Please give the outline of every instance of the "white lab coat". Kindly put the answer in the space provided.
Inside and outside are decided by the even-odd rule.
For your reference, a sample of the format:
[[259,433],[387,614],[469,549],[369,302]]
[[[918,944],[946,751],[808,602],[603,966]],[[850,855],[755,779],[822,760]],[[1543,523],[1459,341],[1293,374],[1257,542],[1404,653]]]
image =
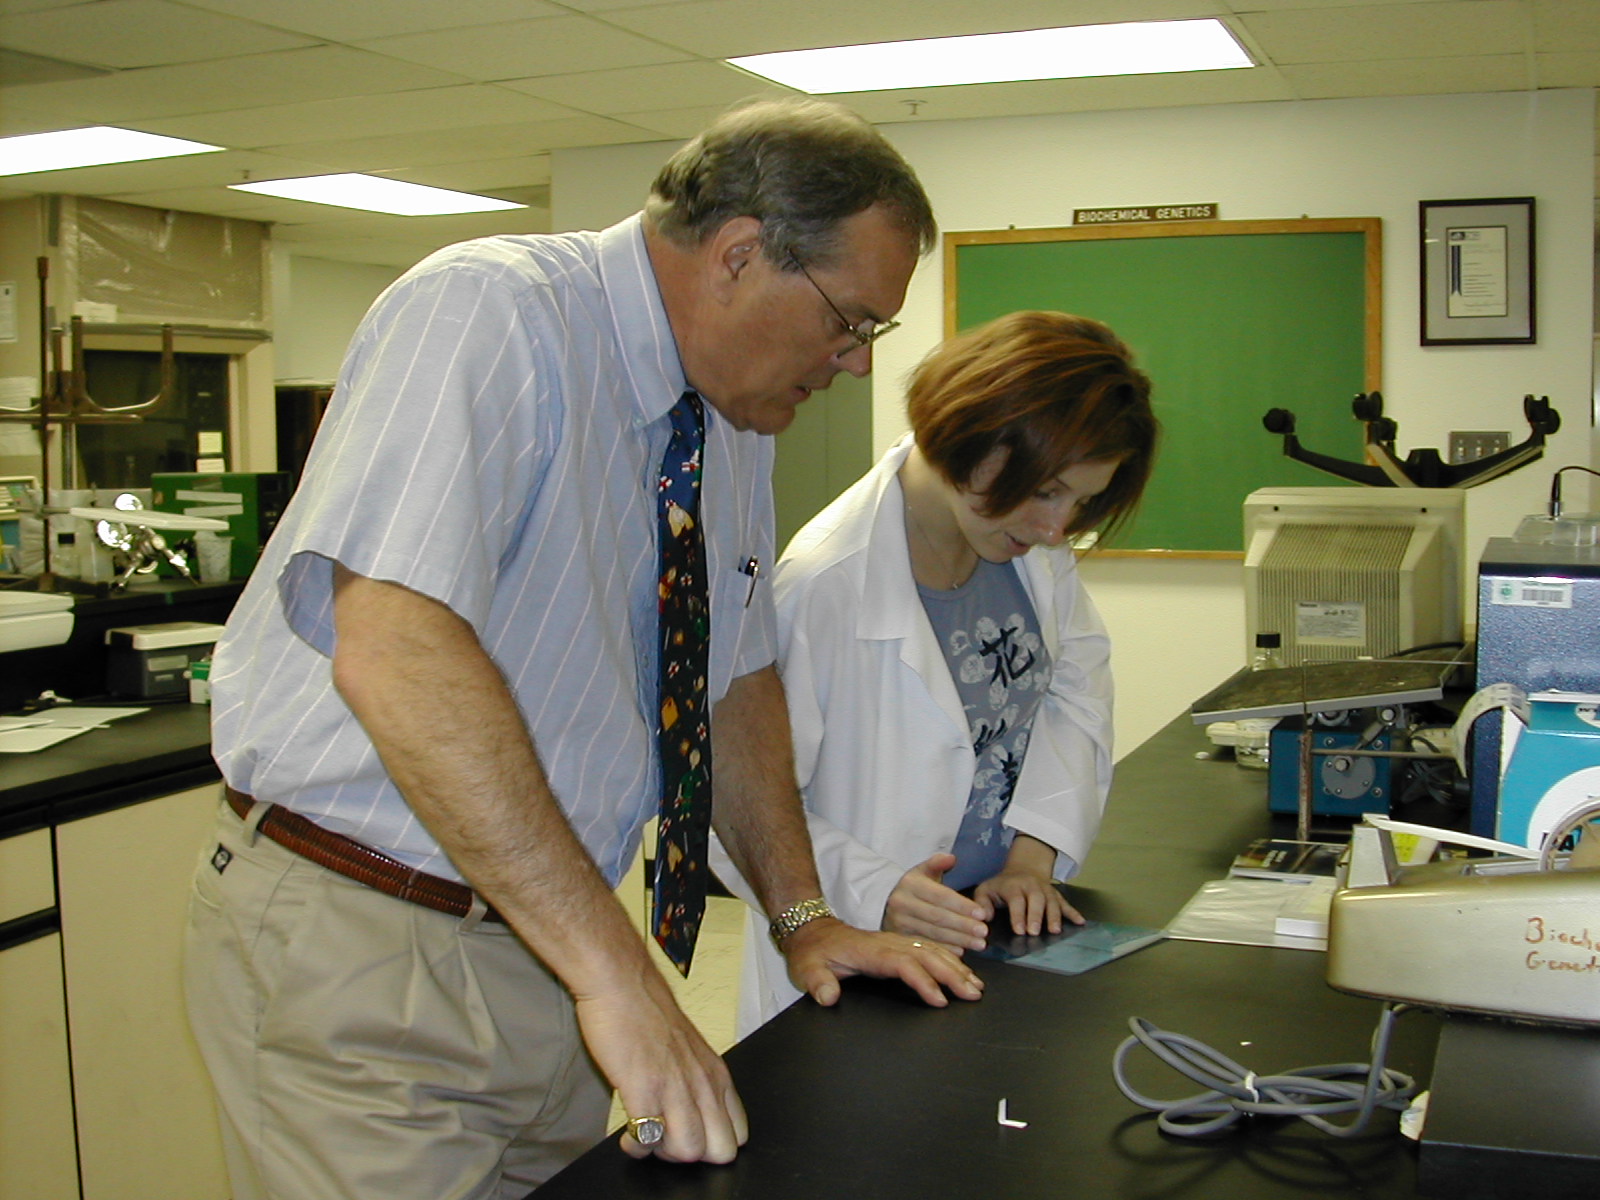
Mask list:
[[[779,625],[779,663],[789,704],[798,774],[825,897],[841,919],[863,928],[879,929],[888,895],[908,869],[954,844],[977,767],[967,720],[943,652],[916,591],[904,529],[904,499],[896,474],[912,446],[908,436],[799,532],[785,551],[773,578]],[[1112,690],[1107,633],[1080,581],[1071,550],[1038,548],[1017,563],[1053,661],[1051,684],[1037,711],[1024,764],[1004,824],[1058,849],[1057,877],[1066,878],[1082,863],[1097,833],[1111,776]],[[738,1026],[742,1037],[799,997],[755,910],[748,921]],[[754,896],[720,846],[713,846],[713,866],[731,889],[750,902]]]

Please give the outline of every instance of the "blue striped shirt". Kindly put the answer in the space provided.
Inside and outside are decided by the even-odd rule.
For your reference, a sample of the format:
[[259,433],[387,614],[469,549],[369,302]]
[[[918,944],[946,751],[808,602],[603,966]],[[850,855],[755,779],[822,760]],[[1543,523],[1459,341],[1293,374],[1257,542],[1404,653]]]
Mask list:
[[[378,298],[352,342],[303,480],[218,642],[212,677],[214,754],[230,786],[287,807],[429,873],[462,878],[384,773],[372,743],[332,685],[332,564],[407,587],[445,604],[470,624],[512,688],[556,796],[581,840],[614,886],[633,859],[643,824],[657,809],[658,768],[654,752],[657,580],[655,475],[669,432],[667,413],[686,385],[636,216],[602,233],[487,238],[446,248],[420,263]],[[776,640],[769,587],[741,571],[749,557],[772,563],[771,438],[734,431],[709,404],[702,500],[712,604],[711,698],[720,700],[732,679],[773,662]]]

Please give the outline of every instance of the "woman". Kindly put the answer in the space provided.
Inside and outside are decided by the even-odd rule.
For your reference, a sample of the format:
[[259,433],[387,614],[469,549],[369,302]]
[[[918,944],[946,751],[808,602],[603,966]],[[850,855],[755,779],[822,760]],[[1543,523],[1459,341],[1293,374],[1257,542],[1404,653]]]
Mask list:
[[[1076,572],[1070,539],[1091,530],[1108,530],[1130,514],[1149,477],[1157,431],[1146,380],[1114,333],[1095,321],[1053,312],[1018,312],[963,334],[931,352],[911,377],[907,406],[912,433],[796,535],[777,567],[775,582],[780,631],[779,661],[790,706],[798,773],[826,897],[841,919],[967,949],[982,949],[989,923],[1003,907],[1015,932],[1059,931],[1063,920],[1083,921],[1051,884],[1076,872],[1097,832],[1111,773],[1111,687],[1108,638]],[[740,1011],[741,1034],[769,1018],[797,997],[761,922],[751,919]]]

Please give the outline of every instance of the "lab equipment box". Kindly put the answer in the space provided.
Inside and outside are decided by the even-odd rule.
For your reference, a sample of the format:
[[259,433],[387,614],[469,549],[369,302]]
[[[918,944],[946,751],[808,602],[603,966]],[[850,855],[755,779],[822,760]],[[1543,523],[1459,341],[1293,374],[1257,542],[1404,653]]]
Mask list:
[[287,472],[233,473],[158,473],[151,476],[152,507],[159,510],[226,520],[232,537],[231,578],[247,578],[289,501],[292,489],[291,477]]
[[200,622],[171,622],[159,624],[110,628],[106,632],[108,693],[117,697],[145,699],[186,694],[189,689],[187,674],[191,664],[208,656],[223,631],[222,625]]
[[[1508,682],[1529,695],[1542,692],[1600,693],[1600,547],[1526,544],[1498,538],[1489,540],[1479,563],[1476,690]],[[1470,832],[1496,838],[1500,820],[1500,790],[1504,713],[1490,711],[1473,725],[1471,772],[1472,802]]]
[[[1314,752],[1311,759],[1312,812],[1321,815],[1358,816],[1367,812],[1388,813],[1394,794],[1394,759],[1380,756],[1393,748],[1389,730],[1368,734],[1374,710],[1350,710],[1334,728],[1314,723],[1311,738]],[[1280,813],[1297,813],[1299,800],[1301,717],[1284,717],[1270,735],[1269,774],[1269,810]],[[1379,755],[1361,754],[1363,750],[1378,751]]]

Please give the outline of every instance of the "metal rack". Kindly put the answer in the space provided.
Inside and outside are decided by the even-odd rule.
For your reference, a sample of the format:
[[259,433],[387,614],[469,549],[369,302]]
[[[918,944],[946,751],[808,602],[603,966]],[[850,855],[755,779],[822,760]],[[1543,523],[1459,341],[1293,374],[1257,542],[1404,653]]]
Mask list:
[[35,425],[40,440],[40,513],[46,524],[44,543],[44,572],[40,579],[41,590],[55,590],[48,517],[68,510],[51,510],[51,431],[59,427],[62,437],[63,484],[69,488],[77,485],[76,430],[81,425],[135,424],[166,402],[175,392],[175,366],[172,325],[161,325],[160,387],[154,396],[137,403],[118,407],[101,406],[89,393],[83,359],[85,335],[82,317],[71,317],[68,338],[59,325],[51,326],[48,299],[49,259],[41,255],[36,261],[39,286],[39,327],[41,396],[35,409],[18,412],[0,411],[0,421]]

